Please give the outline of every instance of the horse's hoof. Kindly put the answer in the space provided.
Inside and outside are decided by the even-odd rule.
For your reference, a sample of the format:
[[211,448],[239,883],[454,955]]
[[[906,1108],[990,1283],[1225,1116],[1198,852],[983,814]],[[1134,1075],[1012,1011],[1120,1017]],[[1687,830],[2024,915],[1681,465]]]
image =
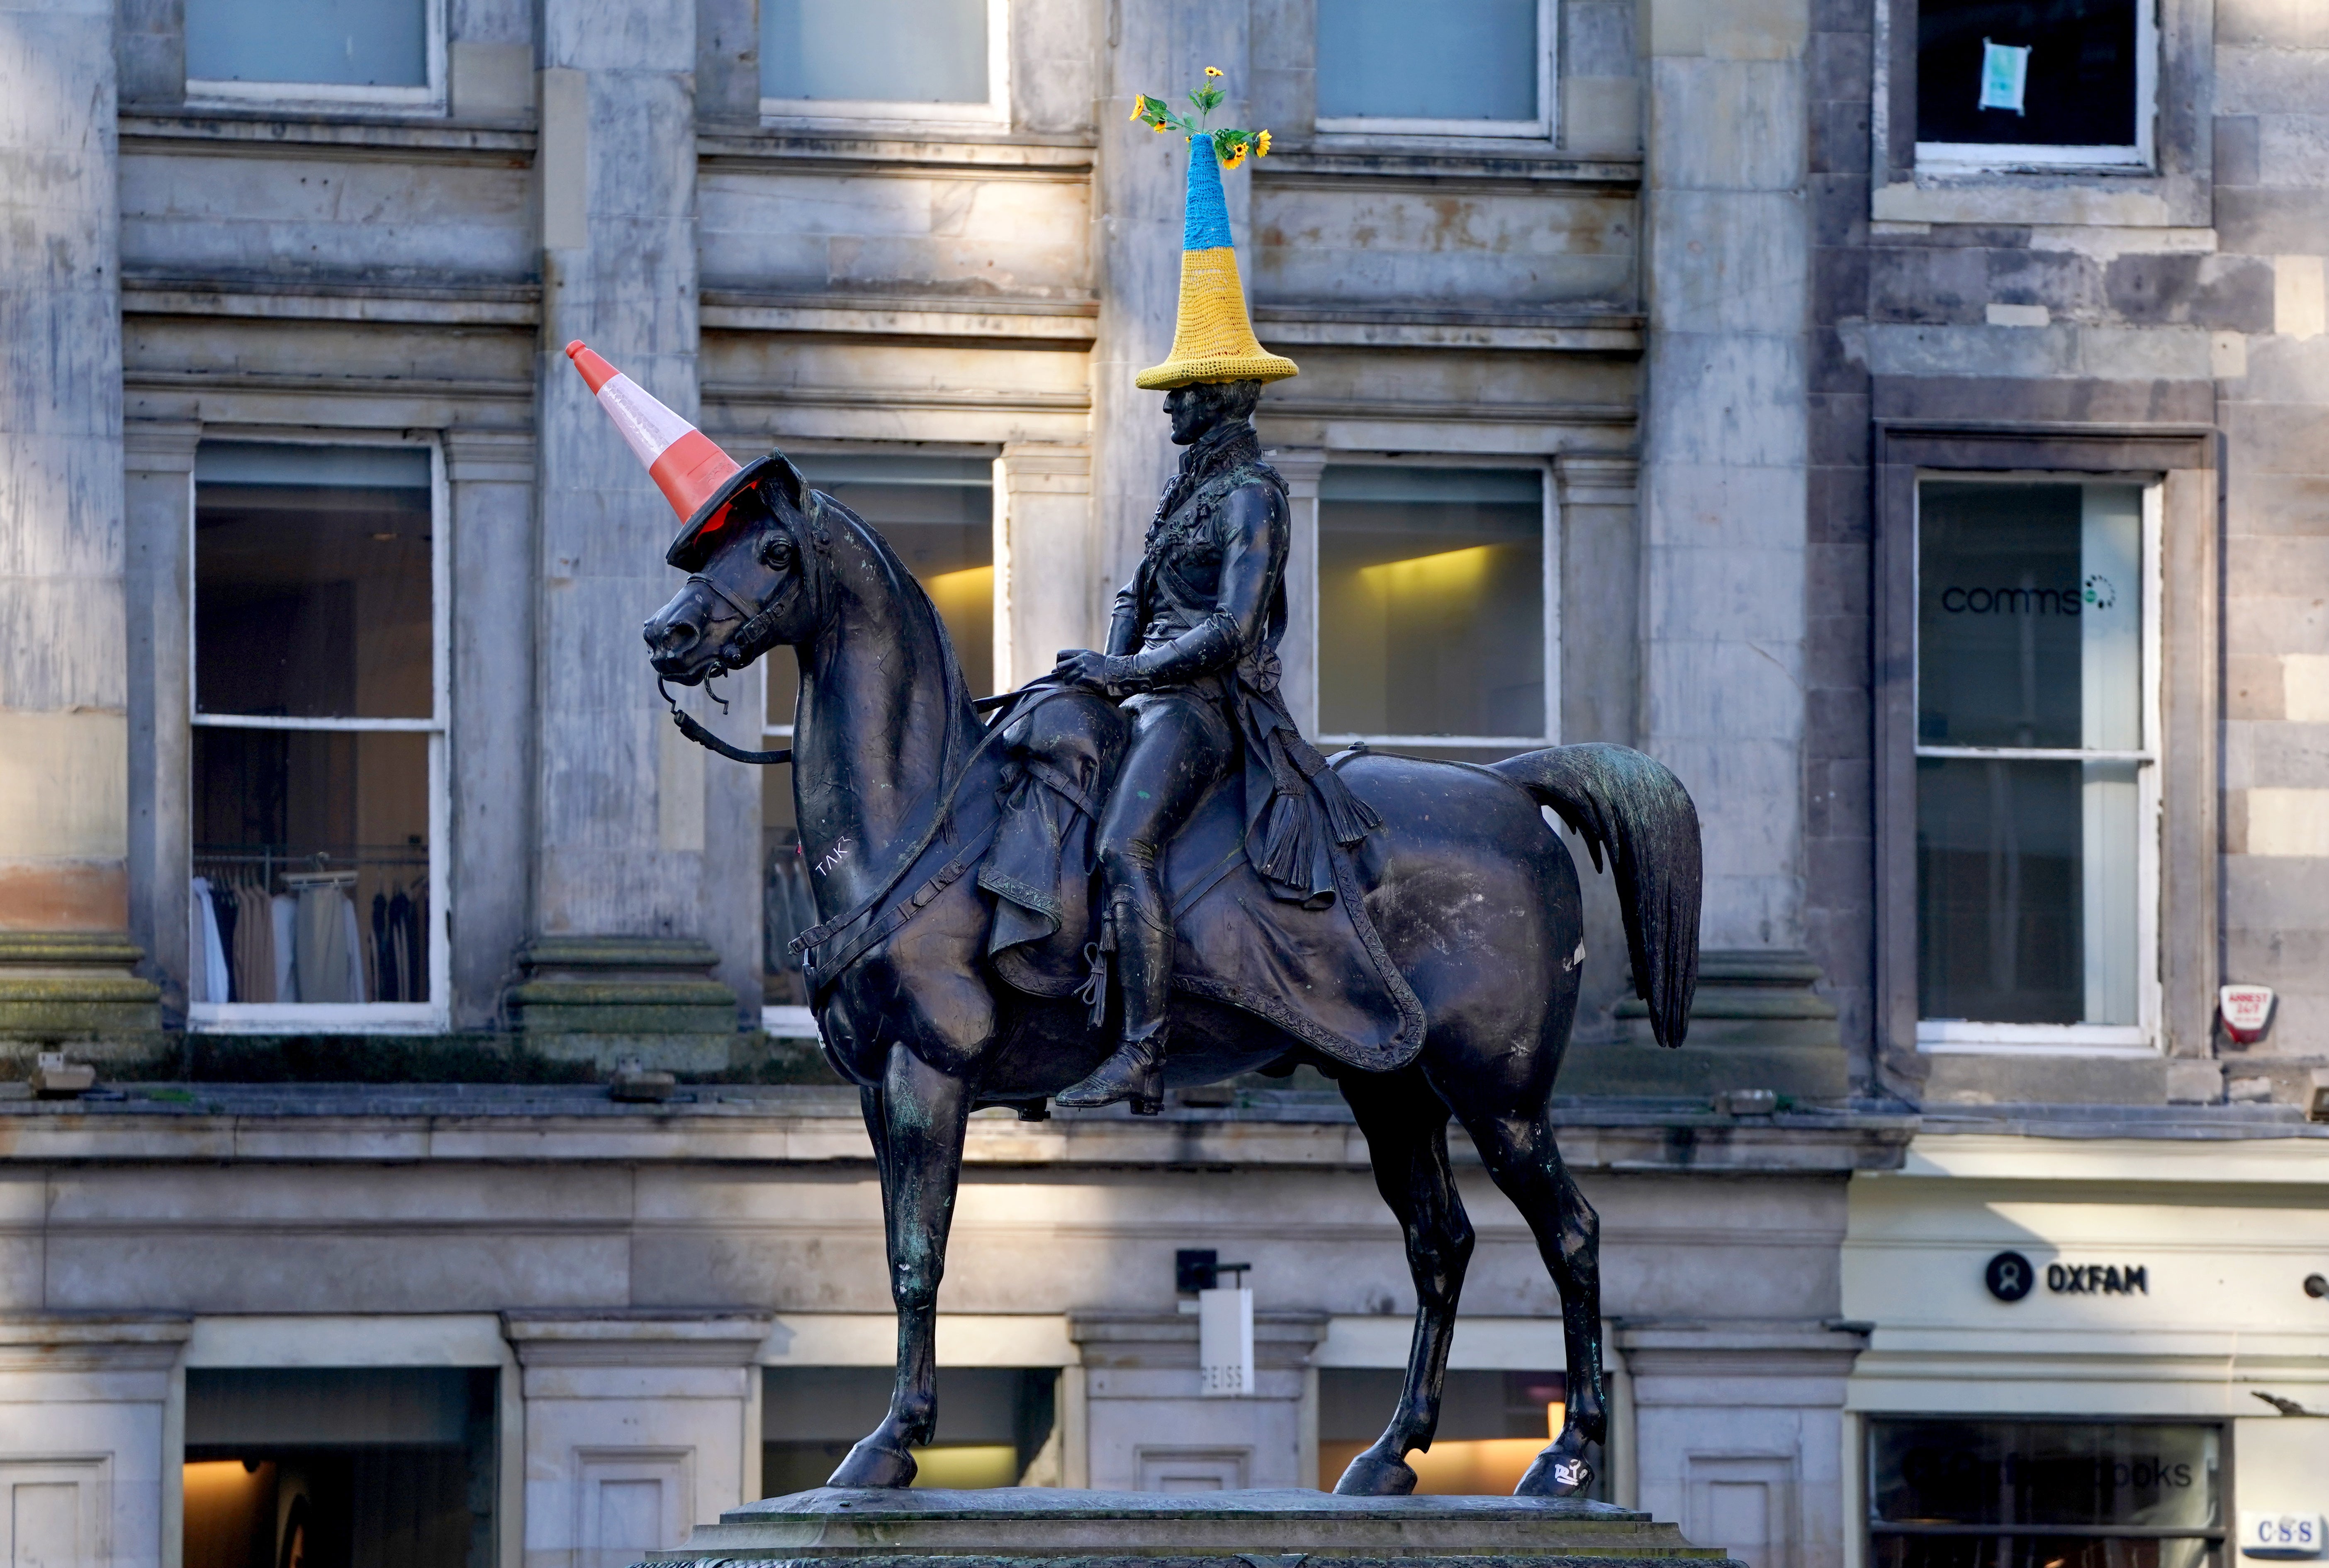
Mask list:
[[1388,1458],[1370,1450],[1362,1452],[1353,1459],[1334,1488],[1336,1495],[1353,1496],[1405,1496],[1412,1494],[1419,1481],[1415,1471],[1400,1458]]
[[831,1488],[900,1489],[909,1487],[918,1472],[917,1463],[910,1454],[902,1450],[882,1445],[870,1437],[856,1443],[825,1484]]
[[1541,1451],[1516,1488],[1514,1496],[1559,1498],[1580,1496],[1590,1487],[1594,1478],[1593,1467],[1579,1454],[1565,1451],[1563,1443],[1558,1440]]

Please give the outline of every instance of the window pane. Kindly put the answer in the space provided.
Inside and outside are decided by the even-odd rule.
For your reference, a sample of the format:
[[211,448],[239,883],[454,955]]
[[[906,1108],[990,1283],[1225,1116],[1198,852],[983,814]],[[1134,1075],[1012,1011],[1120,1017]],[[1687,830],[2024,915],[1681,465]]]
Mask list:
[[214,444],[202,448],[197,465],[195,536],[196,699],[202,713],[315,717],[429,717],[433,711],[431,581],[432,519],[429,455],[419,449]]
[[1872,1544],[1872,1568],[2213,1568],[2219,1554],[2205,1539],[2060,1537],[2039,1535],[1946,1536],[1876,1534]]
[[[835,455],[805,457],[803,466],[815,486],[835,497],[879,531],[929,594],[949,633],[970,694],[983,696],[994,689],[994,591],[991,459]],[[806,1000],[788,941],[816,921],[806,868],[799,856],[789,768],[770,768],[763,776],[764,933],[764,997],[770,1005],[800,1005]],[[799,669],[791,648],[779,648],[764,656],[768,724],[785,727],[793,723]]]
[[1538,0],[1441,0],[1426,6],[1405,0],[1317,0],[1316,112],[1323,118],[1355,117],[1464,120],[1532,120],[1538,117]]
[[1328,734],[1538,736],[1545,732],[1542,481],[1539,471],[1331,466],[1323,476],[1318,524],[1320,730]]
[[186,1568],[247,1568],[250,1564],[391,1562],[411,1568],[466,1568],[491,1549],[496,1469],[495,1373],[482,1369],[402,1368],[398,1369],[192,1370],[186,1375],[183,1561]]
[[2213,1425],[2119,1422],[2089,1423],[1943,1420],[1872,1422],[1870,1439],[1872,1520],[1893,1523],[2210,1529],[2221,1525],[2220,1434]]
[[895,102],[984,103],[989,100],[987,0],[853,0],[845,5],[825,0],[761,0],[761,89],[764,98]]
[[[2125,146],[2136,143],[2136,0],[2055,0],[2042,7],[2015,0],[1920,0],[1919,7],[1918,140],[1927,142],[2048,146]],[[2021,108],[1982,106],[2013,95],[1984,90],[1985,63],[2020,74]],[[1998,61],[2000,50],[2028,50],[2027,55]]]
[[[914,1485],[920,1488],[980,1488],[1017,1485],[1053,1432],[1058,1374],[1055,1368],[940,1367],[936,1376],[940,1419],[936,1442],[911,1450],[919,1466]],[[857,1438],[882,1418],[892,1379],[889,1369],[870,1367],[772,1367],[764,1374],[762,1490],[772,1497],[822,1486]]]
[[184,0],[186,74],[193,80],[314,84],[427,87],[427,20],[424,0]]
[[429,999],[429,735],[412,733],[251,730],[202,726],[193,731],[194,909],[190,1000],[217,1003],[425,1002]]

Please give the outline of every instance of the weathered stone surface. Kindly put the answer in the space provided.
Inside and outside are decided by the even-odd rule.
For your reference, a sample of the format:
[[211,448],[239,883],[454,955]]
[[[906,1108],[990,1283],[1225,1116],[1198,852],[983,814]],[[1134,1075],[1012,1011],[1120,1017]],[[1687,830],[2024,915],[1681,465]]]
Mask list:
[[1728,1563],[1721,1549],[1691,1546],[1673,1525],[1655,1523],[1647,1514],[1589,1501],[1504,1497],[1351,1497],[1296,1489],[1219,1492],[1197,1500],[1150,1493],[1014,1488],[971,1492],[818,1489],[747,1505],[694,1530],[685,1549],[650,1556],[653,1564],[769,1562],[968,1568],[1019,1563],[1236,1564],[1267,1555],[1334,1564],[1422,1565],[1448,1559],[1514,1567],[1597,1563]]

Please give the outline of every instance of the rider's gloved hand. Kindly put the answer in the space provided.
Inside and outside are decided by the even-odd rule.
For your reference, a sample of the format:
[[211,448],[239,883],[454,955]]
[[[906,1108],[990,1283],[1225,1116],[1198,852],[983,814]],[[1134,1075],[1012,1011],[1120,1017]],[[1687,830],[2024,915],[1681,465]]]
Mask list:
[[1108,655],[1087,649],[1065,649],[1059,652],[1053,675],[1063,683],[1091,687],[1112,695],[1121,691],[1132,674],[1133,659]]

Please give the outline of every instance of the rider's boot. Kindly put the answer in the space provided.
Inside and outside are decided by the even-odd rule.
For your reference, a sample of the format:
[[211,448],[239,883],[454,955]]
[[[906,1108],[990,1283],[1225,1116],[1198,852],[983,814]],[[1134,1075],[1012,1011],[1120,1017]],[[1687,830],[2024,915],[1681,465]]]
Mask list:
[[[1167,915],[1155,919],[1137,892],[1111,895],[1108,914],[1114,938],[1125,1019],[1119,1048],[1092,1073],[1052,1098],[1058,1106],[1075,1109],[1095,1108],[1129,1100],[1134,1115],[1154,1116],[1161,1112],[1167,1035],[1167,1000],[1175,938]],[[1161,893],[1153,900],[1163,916]]]

